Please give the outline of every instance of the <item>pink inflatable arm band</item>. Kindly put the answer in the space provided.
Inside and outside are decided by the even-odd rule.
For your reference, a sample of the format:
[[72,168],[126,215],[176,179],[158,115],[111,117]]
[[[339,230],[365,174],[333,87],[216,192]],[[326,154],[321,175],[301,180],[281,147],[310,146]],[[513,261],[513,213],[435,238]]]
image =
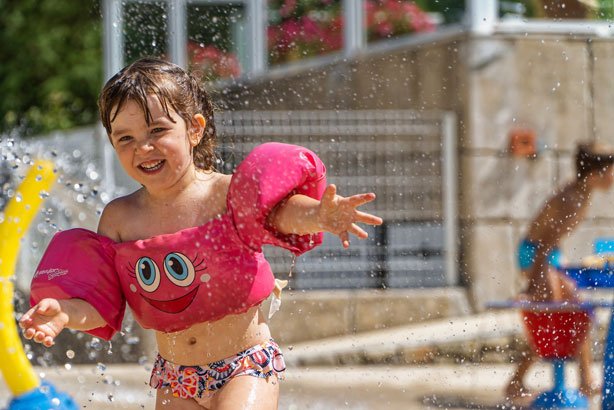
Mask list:
[[228,206],[232,213],[237,230],[242,241],[258,252],[263,244],[272,244],[289,250],[297,256],[322,243],[323,232],[310,235],[283,234],[266,226],[266,218],[274,207],[286,198],[296,194],[302,194],[320,200],[326,187],[325,167],[321,160],[311,151],[301,146],[278,143],[266,143],[257,147],[241,162],[233,176],[228,193]]
[[121,290],[120,282],[114,264],[114,253],[111,240],[84,229],[72,229],[57,233],[52,239],[39,265],[32,281],[30,302],[32,307],[44,298],[66,299],[77,298],[85,300],[95,308],[107,323],[104,327],[88,330],[88,333],[106,340],[110,340],[116,331],[120,331],[125,309],[125,300]]

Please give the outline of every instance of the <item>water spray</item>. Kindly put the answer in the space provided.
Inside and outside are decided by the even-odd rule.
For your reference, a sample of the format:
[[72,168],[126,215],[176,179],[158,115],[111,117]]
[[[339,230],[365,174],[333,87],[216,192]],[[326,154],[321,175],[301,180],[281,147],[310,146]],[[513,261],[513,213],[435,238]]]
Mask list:
[[15,194],[8,203],[4,211],[4,218],[0,223],[0,370],[10,390],[14,396],[9,405],[8,410],[41,410],[54,409],[77,410],[77,406],[70,397],[63,393],[58,393],[51,384],[41,382],[24,352],[15,321],[13,300],[15,269],[22,238],[27,231],[36,213],[56,179],[53,163],[45,160],[38,160],[33,163]]

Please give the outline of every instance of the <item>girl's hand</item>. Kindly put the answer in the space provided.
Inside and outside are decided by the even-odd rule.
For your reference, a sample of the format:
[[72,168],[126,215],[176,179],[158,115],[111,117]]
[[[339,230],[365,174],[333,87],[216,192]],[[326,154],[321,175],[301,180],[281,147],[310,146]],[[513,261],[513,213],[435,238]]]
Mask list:
[[372,225],[382,225],[382,219],[373,215],[356,210],[356,208],[375,199],[375,193],[356,194],[350,197],[342,197],[336,194],[336,185],[328,185],[320,202],[317,212],[319,226],[324,230],[339,236],[345,249],[350,246],[349,233],[353,234],[359,238],[366,239],[369,235],[355,223],[359,222]]
[[42,300],[23,315],[19,321],[19,325],[23,330],[24,337],[27,339],[33,339],[36,343],[41,343],[48,347],[54,345],[54,339],[62,330],[67,324],[69,319],[68,314],[63,311],[58,300],[49,298]]

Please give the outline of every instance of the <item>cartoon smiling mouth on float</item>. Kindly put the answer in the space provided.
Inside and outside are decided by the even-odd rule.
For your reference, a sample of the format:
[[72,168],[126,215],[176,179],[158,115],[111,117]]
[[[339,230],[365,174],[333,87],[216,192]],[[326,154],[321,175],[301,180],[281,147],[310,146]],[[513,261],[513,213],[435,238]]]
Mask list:
[[[164,259],[164,272],[169,281],[178,287],[183,288],[190,286],[194,280],[196,272],[206,270],[207,266],[197,269],[203,262],[202,260],[196,264],[186,256],[178,252],[170,252]],[[158,290],[161,283],[161,273],[159,267],[153,259],[144,255],[136,261],[134,273],[132,272],[142,290],[150,294]],[[193,301],[200,286],[197,286],[182,296],[173,299],[161,300],[148,297],[141,293],[140,296],[148,303],[155,308],[166,313],[178,313],[184,311]]]
[[153,307],[166,313],[177,313],[181,312],[187,308],[192,302],[195,297],[198,290],[199,286],[198,286],[185,295],[175,299],[169,300],[157,300],[151,299],[142,294],[141,293],[141,297],[146,301]]

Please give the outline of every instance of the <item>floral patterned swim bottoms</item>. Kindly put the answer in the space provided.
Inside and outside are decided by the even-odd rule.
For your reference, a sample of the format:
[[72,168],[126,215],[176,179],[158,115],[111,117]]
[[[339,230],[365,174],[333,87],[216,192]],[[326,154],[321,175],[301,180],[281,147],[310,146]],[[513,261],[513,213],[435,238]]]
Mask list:
[[210,397],[234,377],[246,375],[262,378],[267,378],[273,375],[278,375],[286,369],[280,347],[271,339],[223,360],[204,365],[196,365],[192,366],[180,365],[170,362],[158,355],[153,368],[149,384],[153,389],[170,388],[174,396],[182,398],[206,398]]

